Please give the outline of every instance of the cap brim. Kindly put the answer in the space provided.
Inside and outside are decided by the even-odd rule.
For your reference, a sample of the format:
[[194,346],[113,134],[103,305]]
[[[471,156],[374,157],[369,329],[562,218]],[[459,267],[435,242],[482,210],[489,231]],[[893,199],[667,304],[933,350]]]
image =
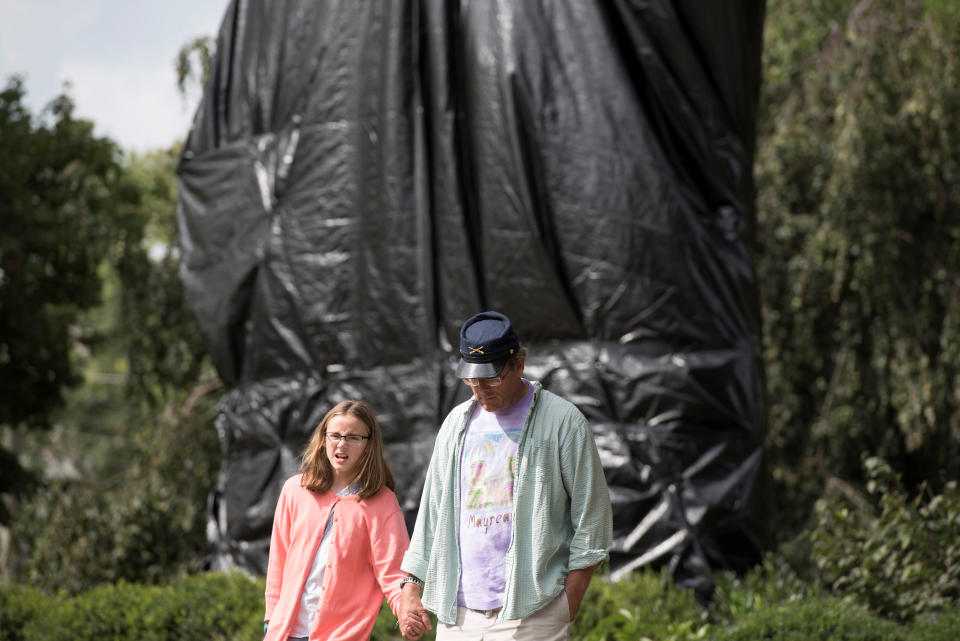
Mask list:
[[477,363],[467,362],[461,358],[458,364],[456,372],[457,378],[491,378],[496,376],[502,371],[507,359],[497,361]]

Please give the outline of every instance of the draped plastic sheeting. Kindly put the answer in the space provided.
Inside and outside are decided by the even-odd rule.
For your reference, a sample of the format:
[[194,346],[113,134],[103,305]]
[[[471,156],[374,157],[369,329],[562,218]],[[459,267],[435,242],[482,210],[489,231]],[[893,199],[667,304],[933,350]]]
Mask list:
[[459,324],[475,312],[494,308],[509,315],[530,352],[526,375],[579,405],[595,430],[615,509],[614,572],[664,563],[681,583],[708,593],[714,569],[754,564],[765,544],[764,408],[757,287],[749,252],[754,216],[751,176],[764,3],[639,0],[246,0],[229,4],[219,35],[212,74],[179,165],[182,279],[219,373],[228,386],[217,421],[223,449],[222,474],[210,508],[214,566],[264,571],[274,506],[282,481],[296,470],[300,450],[326,410],[344,397],[366,398],[379,413],[402,507],[412,523],[436,432],[447,411],[470,392],[454,378]]

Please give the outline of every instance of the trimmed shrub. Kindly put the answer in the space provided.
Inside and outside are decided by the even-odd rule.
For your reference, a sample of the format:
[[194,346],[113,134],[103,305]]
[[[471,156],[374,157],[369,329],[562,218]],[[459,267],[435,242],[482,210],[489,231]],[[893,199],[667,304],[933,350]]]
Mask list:
[[0,641],[25,641],[23,630],[29,622],[40,616],[46,606],[47,597],[43,592],[36,588],[21,586],[12,586],[0,589]]
[[[872,615],[867,610],[854,606],[836,598],[826,597],[777,604],[750,612],[738,618],[733,625],[723,628],[715,628],[710,636],[713,641],[754,641],[761,639],[772,641],[903,641],[903,629],[897,624]],[[946,636],[940,641],[948,641]]]
[[928,616],[918,617],[908,635],[907,641],[951,641],[957,638],[960,627],[960,611],[955,610],[934,617]]
[[[720,602],[717,611],[728,615],[722,620],[711,611],[709,621],[689,591],[683,590],[652,570],[640,571],[615,584],[600,575],[592,581],[571,634],[572,641],[821,641],[953,641],[960,626],[960,612],[918,616],[912,628],[878,617],[844,599],[829,595],[805,596],[796,591],[793,579],[769,571],[778,565],[771,562],[769,567],[731,583],[724,579],[717,584],[736,586],[716,593]],[[33,587],[0,586],[0,641],[48,641],[52,640],[143,641],[261,641],[264,581],[235,572],[184,576],[164,586],[122,583],[103,585],[76,596],[45,593]],[[375,641],[401,641],[390,609],[382,606],[371,639]],[[422,637],[427,641],[435,639],[435,631]]]
[[22,641],[61,641],[66,638],[76,641],[101,641],[137,639],[141,641],[178,641],[184,639],[201,639],[228,641],[258,641],[262,638],[263,580],[252,579],[240,573],[213,573],[204,575],[186,576],[164,586],[145,586],[121,582],[100,586],[71,598],[48,598],[41,608],[33,609],[36,616],[23,625]]

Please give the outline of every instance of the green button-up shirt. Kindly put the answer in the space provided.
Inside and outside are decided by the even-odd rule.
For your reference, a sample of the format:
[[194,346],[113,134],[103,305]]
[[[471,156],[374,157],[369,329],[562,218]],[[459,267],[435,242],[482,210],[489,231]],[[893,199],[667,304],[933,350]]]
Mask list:
[[[519,440],[517,474],[514,486],[513,530],[505,561],[506,583],[503,607],[498,616],[499,621],[523,618],[543,608],[562,592],[568,571],[594,566],[607,558],[612,544],[612,512],[610,498],[599,456],[588,421],[573,404],[545,390],[534,382],[534,398]],[[451,625],[456,619],[460,567],[458,532],[460,501],[460,456],[467,425],[476,401],[470,399],[454,408],[441,425],[427,473],[412,539],[401,566],[403,570],[425,581],[421,602],[443,622]]]

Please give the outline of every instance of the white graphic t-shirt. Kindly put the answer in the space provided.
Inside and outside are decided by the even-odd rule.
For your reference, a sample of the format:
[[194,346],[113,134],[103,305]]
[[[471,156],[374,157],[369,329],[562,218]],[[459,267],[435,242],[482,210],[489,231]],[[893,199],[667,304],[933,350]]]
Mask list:
[[461,572],[458,604],[472,609],[487,610],[502,607],[505,583],[504,557],[510,545],[514,504],[513,491],[517,468],[517,451],[521,432],[533,398],[533,387],[524,379],[528,389],[524,397],[512,406],[500,412],[487,412],[478,405],[470,419],[461,456],[459,545],[461,562]]

